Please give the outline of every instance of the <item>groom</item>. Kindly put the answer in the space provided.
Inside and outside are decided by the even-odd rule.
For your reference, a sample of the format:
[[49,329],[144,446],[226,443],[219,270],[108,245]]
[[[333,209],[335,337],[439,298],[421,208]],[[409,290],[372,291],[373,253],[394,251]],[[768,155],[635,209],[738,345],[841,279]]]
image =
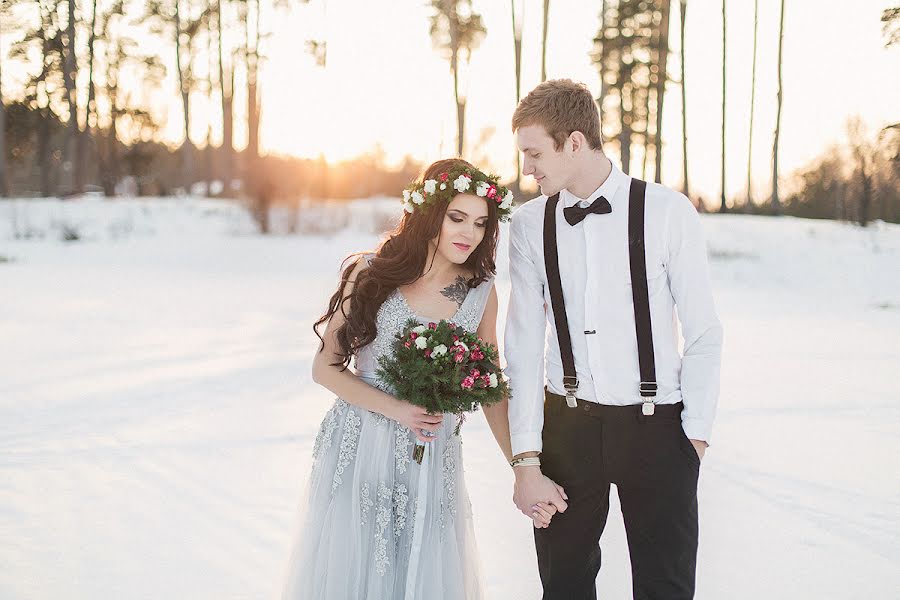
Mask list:
[[[614,166],[601,149],[599,110],[587,87],[565,79],[542,82],[518,105],[511,123],[524,159],[523,173],[535,177],[543,194],[516,210],[510,229],[511,292],[504,347],[512,392],[509,413],[515,480],[514,503],[530,517],[537,502],[551,503],[558,511],[548,527],[535,529],[535,542],[544,600],[596,599],[595,581],[601,564],[599,541],[608,516],[610,483],[617,487],[628,540],[635,599],[678,600],[694,597],[698,528],[697,486],[700,464],[711,433],[718,395],[722,329],[715,311],[708,272],[705,243],[697,213],[687,197],[659,185],[633,179]],[[676,311],[683,339],[683,353],[679,353]]]

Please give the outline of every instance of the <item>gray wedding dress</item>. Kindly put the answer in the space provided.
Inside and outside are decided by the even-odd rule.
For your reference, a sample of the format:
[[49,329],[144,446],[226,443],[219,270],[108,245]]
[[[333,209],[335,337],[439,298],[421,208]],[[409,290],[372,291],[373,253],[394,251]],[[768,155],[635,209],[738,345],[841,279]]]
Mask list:
[[[312,471],[300,529],[290,561],[283,600],[471,600],[483,597],[470,503],[464,482],[461,436],[453,434],[458,417],[447,414],[434,440],[428,444],[421,465],[411,459],[416,437],[401,424],[338,398],[325,416],[314,442]],[[377,313],[377,338],[356,355],[355,373],[375,387],[391,392],[375,375],[378,357],[391,353],[394,337],[411,317],[424,324],[436,320],[415,315],[400,292],[395,290],[385,301]],[[478,328],[493,282],[489,279],[470,291],[451,321],[473,332]]]

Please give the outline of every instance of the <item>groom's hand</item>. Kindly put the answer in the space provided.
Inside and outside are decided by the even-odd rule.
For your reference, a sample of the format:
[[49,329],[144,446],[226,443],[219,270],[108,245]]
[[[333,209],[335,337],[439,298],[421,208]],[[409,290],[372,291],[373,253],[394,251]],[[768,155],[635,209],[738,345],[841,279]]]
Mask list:
[[708,443],[702,440],[690,439],[690,441],[698,455],[701,461],[703,460]]
[[[559,512],[565,512],[568,506],[566,501],[567,497],[563,488],[544,475],[538,466],[524,466],[514,468],[515,476],[515,483],[513,500],[519,510],[526,516],[533,519],[535,511],[533,507],[541,503],[553,506]],[[535,520],[535,527],[540,522]]]

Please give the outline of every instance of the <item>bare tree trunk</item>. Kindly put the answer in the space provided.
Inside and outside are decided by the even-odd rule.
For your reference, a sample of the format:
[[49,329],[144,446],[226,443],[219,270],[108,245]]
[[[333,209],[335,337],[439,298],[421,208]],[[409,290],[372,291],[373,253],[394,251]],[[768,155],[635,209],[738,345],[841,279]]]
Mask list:
[[[655,152],[659,150],[654,146],[655,142],[651,141],[649,129],[649,125],[651,121],[651,110],[650,106],[651,90],[648,86],[644,99],[644,112],[646,116],[643,130],[641,134],[643,146],[643,154],[641,168],[641,179],[647,181],[647,168],[651,145]],[[658,137],[654,134],[654,140]]]
[[[514,44],[515,74],[515,90],[516,104],[519,104],[521,93],[521,62],[522,40],[522,33],[524,14],[517,24],[516,15],[516,0],[511,0],[511,12]],[[515,194],[518,194],[520,189],[520,176],[521,172],[520,155],[517,149],[515,153],[516,167],[516,177],[514,185]],[[550,0],[545,0],[544,33],[544,43],[542,47],[542,74],[545,67],[544,62],[545,58],[544,53],[546,42],[546,5]]]
[[607,45],[605,41],[606,17],[606,8],[607,0],[602,0],[601,7],[601,25],[599,35],[603,41],[601,45],[601,51],[599,60],[600,80],[600,93],[597,102],[600,110],[601,126],[601,132],[602,134],[603,109],[603,105],[607,91],[607,87],[605,77],[606,61],[608,57]]
[[457,156],[462,156],[464,147],[464,129],[465,107],[465,100],[460,100],[458,75],[459,54],[459,34],[454,19],[450,18],[449,27],[450,34],[451,56],[450,64],[453,78],[454,97],[457,109]]
[[[6,115],[5,106],[2,93],[2,60],[0,60],[0,197],[7,197],[9,193],[9,184],[6,166],[6,153],[7,155],[5,134],[6,126]],[[0,34],[2,34],[2,27],[0,27]],[[14,227],[18,220],[14,220]]]
[[[53,186],[51,178],[49,153],[50,147],[50,136],[49,125],[51,114],[48,95],[46,89],[46,81],[39,81],[37,93],[37,99],[39,120],[38,131],[38,155],[41,184],[41,196],[50,197],[53,193]],[[44,46],[44,51],[46,54],[47,43],[45,39]],[[46,56],[44,55],[42,64],[46,64]]]
[[[175,43],[177,72],[184,116],[183,121],[185,138],[181,148],[182,158],[182,184],[188,193],[193,182],[193,147],[190,137],[190,86],[185,77],[185,68],[182,63],[182,52],[181,43],[182,23],[180,9],[181,0],[175,0]],[[190,47],[187,53],[190,57]]]
[[546,70],[547,37],[548,32],[549,16],[549,10],[550,0],[544,0],[543,9],[542,45],[541,48],[541,82],[547,81],[546,80],[547,75]]
[[223,129],[222,156],[221,167],[225,184],[224,193],[227,197],[231,192],[230,183],[233,178],[233,105],[234,75],[233,60],[226,77],[224,64],[223,35],[222,15],[224,0],[218,0],[217,7],[218,58],[219,72],[219,83],[222,108]]
[[752,193],[752,156],[755,102],[755,89],[757,58],[758,18],[758,0],[754,0],[754,19],[753,42],[752,76],[751,79],[751,101],[749,127],[748,144],[747,179],[747,194],[745,208],[745,212],[749,212],[752,208],[753,204]]
[[[247,66],[248,144],[247,149],[247,156],[248,164],[252,170],[259,155],[259,130],[260,114],[258,82],[259,46],[259,1],[255,3],[256,9],[254,17],[255,24],[251,27],[249,9],[246,22]],[[251,43],[251,30],[255,33]]]
[[204,176],[206,183],[206,196],[212,196],[212,184],[214,177],[213,166],[212,123],[212,111],[214,91],[213,72],[215,68],[215,59],[212,51],[213,37],[213,0],[207,0],[206,11],[206,36],[207,76],[207,130],[206,143],[204,151]]
[[784,0],[782,0],[780,12],[778,57],[778,81],[777,104],[776,123],[773,147],[773,167],[772,210],[775,215],[780,215],[782,211],[778,190],[778,155],[783,94],[782,69],[784,24]]
[[685,67],[685,31],[687,0],[680,0],[680,6],[681,10],[680,19],[681,41],[681,84],[682,106],[682,133],[683,159],[682,163],[683,169],[683,183],[682,192],[689,198],[688,155],[687,132],[686,82]]
[[[79,136],[79,147],[78,152],[79,166],[76,172],[82,179],[79,180],[79,189],[83,189],[87,166],[88,144],[92,142],[92,115],[96,116],[96,88],[94,80],[94,67],[97,19],[97,6],[98,0],[92,0],[92,9],[91,28],[88,51],[89,55],[88,66],[88,99],[85,114],[85,125],[84,130]],[[102,161],[102,157],[98,157],[99,161]]]
[[667,59],[669,52],[669,29],[671,0],[664,0],[661,10],[661,20],[659,28],[658,61],[658,67],[656,91],[656,128],[654,140],[655,162],[655,183],[661,183],[662,157],[662,135],[663,107],[667,78]]
[[727,208],[726,201],[726,181],[725,176],[726,154],[726,0],[722,0],[722,106],[721,139],[721,195],[720,212],[726,212]]
[[623,64],[620,70],[621,83],[618,87],[620,92],[620,134],[619,138],[622,169],[624,173],[630,174],[632,123],[634,99],[633,85],[631,83],[631,63],[627,64]]
[[872,199],[872,174],[867,172],[865,156],[860,156],[860,167],[859,171],[861,184],[861,194],[859,216],[859,224],[863,227],[867,227],[869,220],[871,203]]
[[260,172],[259,143],[260,109],[261,104],[258,83],[260,24],[260,2],[257,0],[253,3],[255,7],[253,23],[251,28],[249,5],[245,25],[247,54],[246,59],[247,69],[248,143],[245,162],[245,176],[248,192],[254,200],[256,217],[261,233],[266,234],[270,232],[269,212],[271,199],[271,185]]
[[75,0],[67,0],[68,22],[66,33],[65,55],[63,61],[63,72],[67,103],[69,110],[69,119],[67,125],[64,146],[64,154],[62,166],[62,192],[68,194],[80,192],[77,184],[78,178],[75,171],[78,166],[77,147],[77,138],[79,130],[76,85],[77,70],[75,28]]

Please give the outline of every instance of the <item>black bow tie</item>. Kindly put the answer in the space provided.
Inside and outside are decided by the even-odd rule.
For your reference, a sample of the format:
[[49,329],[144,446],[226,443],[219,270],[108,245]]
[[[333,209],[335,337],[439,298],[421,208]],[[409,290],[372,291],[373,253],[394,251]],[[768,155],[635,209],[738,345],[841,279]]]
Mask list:
[[601,196],[594,201],[587,208],[582,208],[577,205],[571,207],[563,208],[564,216],[567,222],[573,226],[579,223],[589,214],[608,214],[612,212],[611,206],[607,199]]

